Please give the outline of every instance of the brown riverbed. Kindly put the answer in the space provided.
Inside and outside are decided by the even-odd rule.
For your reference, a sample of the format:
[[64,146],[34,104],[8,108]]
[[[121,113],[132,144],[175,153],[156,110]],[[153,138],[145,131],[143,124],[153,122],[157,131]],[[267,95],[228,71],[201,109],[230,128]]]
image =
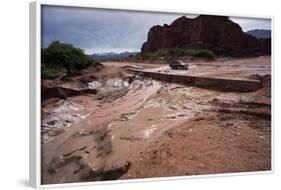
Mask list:
[[84,93],[62,98],[53,97],[42,102],[42,184],[73,182],[126,179],[154,177],[211,174],[271,170],[271,57],[260,57],[258,58],[234,59],[223,59],[211,62],[206,62],[201,60],[192,62],[189,71],[199,75],[216,76],[220,74],[225,77],[254,78],[262,81],[262,86],[258,91],[245,93],[220,91],[163,82],[131,75],[123,66],[130,65],[152,70],[171,70],[162,64],[126,63],[104,63],[104,67],[98,70],[89,68],[69,81],[58,81],[54,80],[42,81],[46,87],[60,85],[70,88],[97,88],[97,93]]

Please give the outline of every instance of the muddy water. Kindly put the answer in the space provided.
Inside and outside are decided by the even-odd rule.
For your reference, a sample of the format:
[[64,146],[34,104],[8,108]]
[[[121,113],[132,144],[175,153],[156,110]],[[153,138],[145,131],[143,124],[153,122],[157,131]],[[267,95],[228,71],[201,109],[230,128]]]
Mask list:
[[[187,88],[179,85],[173,84],[166,85],[162,84],[155,94],[152,94],[148,100],[138,109],[122,114],[120,118],[111,122],[107,126],[108,134],[111,138],[111,152],[106,159],[106,167],[109,167],[115,164],[120,164],[124,162],[124,160],[131,160],[140,152],[148,148],[149,144],[154,141],[155,141],[169,130],[178,125],[195,117],[197,113],[203,110],[210,110],[214,108],[204,103],[211,101],[213,96],[219,95],[219,92],[214,92],[206,91],[206,93],[196,93],[192,87]],[[188,94],[192,92],[192,97]]]
[[[130,112],[132,112],[131,116],[134,117],[136,111],[140,109],[143,104],[149,97],[155,93],[160,86],[159,82],[143,79],[136,79],[127,87],[128,91],[124,96],[122,96],[109,102],[103,102],[103,99],[98,100],[93,96],[77,96],[69,98],[60,104],[51,103],[46,105],[43,111],[45,115],[43,122],[50,126],[49,120],[54,119],[55,114],[49,114],[57,110],[64,110],[68,116],[74,112],[81,115],[87,114],[86,118],[78,120],[68,127],[62,127],[64,131],[52,136],[52,138],[47,132],[45,144],[42,148],[43,183],[57,183],[69,181],[69,182],[85,180],[98,180],[101,178],[94,176],[88,176],[83,174],[84,170],[74,175],[71,170],[84,166],[92,171],[97,171],[102,172],[109,167],[111,168],[119,165],[123,166],[125,158],[115,163],[109,165],[111,158],[117,159],[122,157],[113,157],[112,155],[126,147],[132,146],[125,141],[114,141],[115,136],[117,140],[122,133],[110,134],[111,128],[103,125],[106,123],[110,124],[113,121],[125,121]],[[102,87],[110,86],[114,89],[120,89],[120,79],[116,82],[109,81]],[[147,137],[154,132],[152,128],[146,131],[143,137]],[[71,164],[67,164],[69,159],[71,160]],[[79,106],[72,104],[76,102]],[[118,92],[116,91],[111,91],[111,93]],[[116,148],[119,145],[121,149]],[[122,129],[124,133],[126,130]]]
[[[43,103],[42,111],[41,134],[42,144],[47,142],[66,130],[66,128],[70,127],[88,116],[93,112],[96,111],[99,105],[99,101],[97,101],[93,95],[83,96],[70,97],[65,100],[55,98]],[[73,82],[65,82],[62,86],[66,88],[74,89],[78,90],[87,88],[94,89],[98,89],[98,95],[102,93],[106,92],[114,94],[114,91],[121,90],[121,95],[125,94],[127,91],[125,90],[129,88],[129,82],[120,78],[109,78],[109,79],[101,81],[96,80],[85,84],[77,81]]]
[[[81,162],[86,165],[94,171],[106,171],[115,166],[123,166],[127,160],[130,160],[139,150],[143,150],[149,143],[158,139],[158,137],[174,126],[179,124],[191,118],[203,109],[209,109],[208,105],[204,105],[204,102],[210,101],[210,97],[218,92],[207,91],[203,94],[201,89],[198,93],[191,87],[187,88],[183,86],[175,84],[166,84],[142,78],[134,80],[128,87],[128,91],[125,95],[118,98],[111,102],[103,102],[103,100],[96,100],[95,97],[87,96],[82,97],[78,96],[68,99],[55,106],[51,113],[43,122],[47,126],[54,123],[49,121],[57,121],[53,126],[67,130],[66,127],[77,126],[78,134],[86,134],[81,136],[78,145],[72,148],[70,146],[62,148],[60,152],[64,154],[68,154],[86,147],[87,154],[83,153]],[[100,93],[108,92],[125,88],[125,81],[118,79],[109,79],[100,86]],[[44,134],[45,142],[52,141],[56,142],[56,138],[60,138],[61,130],[53,135],[49,131]],[[101,122],[108,122],[107,126],[103,126],[97,131],[92,129],[91,125],[99,121]],[[93,133],[94,142],[87,142],[89,138],[88,135]],[[64,142],[63,144],[71,144],[73,140],[71,137],[69,143]],[[92,180],[99,180],[95,176]],[[65,126],[66,119],[69,120]],[[59,173],[63,174],[64,169]],[[189,96],[192,92],[193,96]]]
[[[270,115],[270,90],[266,91],[262,89],[256,92],[248,93],[233,93],[221,92],[160,82],[136,77],[131,83],[118,77],[114,77],[101,80],[93,80],[86,84],[88,88],[95,88],[99,90],[97,94],[71,97],[64,100],[52,100],[53,102],[46,103],[43,109],[44,118],[43,122],[47,139],[42,146],[42,183],[57,183],[91,181],[139,178],[144,176],[157,177],[164,175],[185,175],[189,173],[182,173],[193,167],[195,174],[202,165],[205,159],[209,159],[208,164],[220,157],[225,158],[226,153],[237,158],[236,166],[240,166],[239,158],[245,156],[245,151],[242,146],[243,154],[229,151],[240,146],[240,141],[255,136],[250,141],[243,144],[247,146],[260,139],[265,140],[271,137],[260,130],[269,130],[266,126],[270,126],[268,117],[260,119],[261,115]],[[258,151],[265,146],[256,147],[255,142],[246,160],[252,162],[251,158],[255,157],[252,150]],[[228,143],[232,134],[238,139],[234,147],[232,141],[227,148],[222,147]],[[155,155],[161,148],[166,156],[162,158]],[[197,163],[194,159],[196,154],[203,161]],[[212,152],[221,150],[220,155],[212,156]],[[56,130],[49,132],[48,128],[58,128],[63,130]],[[209,150],[211,140],[212,141],[215,148]],[[168,169],[165,161],[172,161]],[[156,163],[161,164],[158,169],[154,169]],[[206,149],[202,149],[201,143],[205,144]],[[171,144],[171,151],[165,148]],[[218,163],[230,163],[227,161],[223,162],[219,159]],[[209,173],[214,173],[215,169],[211,168]],[[217,142],[212,140],[217,135]],[[253,134],[254,128],[259,129]],[[264,157],[258,158],[263,162]],[[240,129],[247,130],[240,133]],[[236,169],[231,171],[245,171]],[[210,155],[204,155],[207,151]],[[215,165],[209,164],[207,165],[212,167]],[[165,167],[167,171],[161,171]],[[261,128],[260,123],[265,127]],[[169,170],[173,167],[177,169]],[[143,170],[143,174],[138,173]],[[221,143],[221,147],[217,148]],[[173,151],[173,155],[169,153]]]
[[58,100],[59,107],[55,108],[46,108],[42,111],[45,111],[46,116],[43,118],[42,123],[41,133],[42,143],[45,143],[52,139],[55,135],[56,136],[62,132],[63,132],[64,128],[69,127],[87,116],[87,113],[82,113],[84,110],[84,106],[73,101],[69,100]]
[[[214,121],[216,117],[216,113],[223,107],[244,108],[242,104],[252,97],[256,93],[229,93],[214,91],[192,87],[187,87],[176,84],[167,84],[147,79],[136,78],[128,87],[128,93],[109,102],[96,101],[95,97],[87,96],[83,97],[79,96],[66,100],[73,102],[88,108],[93,108],[92,112],[86,111],[90,115],[80,121],[74,124],[67,133],[54,137],[51,141],[47,142],[43,148],[45,154],[43,162],[43,183],[56,183],[86,181],[110,180],[119,179],[122,175],[126,178],[131,178],[130,165],[135,163],[143,153],[152,148],[151,146],[164,137],[169,139],[173,136],[174,130],[181,126],[185,126],[187,122],[192,122],[196,127],[198,122],[208,118],[210,122],[217,123],[224,128],[231,126],[226,119],[219,121]],[[67,107],[67,111],[71,110],[76,111],[82,115],[81,107],[67,104],[60,104]],[[109,82],[111,85],[103,83],[115,89],[119,89],[120,81],[115,82]],[[186,131],[180,134],[184,136],[195,130],[201,129],[193,126]],[[242,121],[241,126],[248,122]]]

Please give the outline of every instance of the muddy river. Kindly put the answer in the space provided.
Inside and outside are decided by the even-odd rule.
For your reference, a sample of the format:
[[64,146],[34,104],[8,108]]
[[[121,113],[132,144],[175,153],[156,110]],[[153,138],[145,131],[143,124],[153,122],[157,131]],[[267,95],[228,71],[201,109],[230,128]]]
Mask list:
[[[91,71],[70,81],[59,83],[64,89],[83,90],[83,94],[73,95],[66,98],[49,98],[42,103],[42,180],[43,184],[108,180],[169,176],[192,175],[216,173],[241,172],[271,169],[271,78],[267,74],[261,75],[263,79],[263,87],[257,91],[244,93],[218,91],[163,82],[132,75],[125,70],[121,68],[124,64],[117,67],[108,64],[101,72],[89,78]],[[86,91],[88,89],[97,91]]]

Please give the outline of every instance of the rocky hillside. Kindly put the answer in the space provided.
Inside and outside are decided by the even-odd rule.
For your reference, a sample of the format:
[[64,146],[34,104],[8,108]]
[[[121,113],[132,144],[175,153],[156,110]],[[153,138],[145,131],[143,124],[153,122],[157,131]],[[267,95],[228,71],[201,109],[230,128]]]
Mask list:
[[271,30],[255,29],[253,30],[247,31],[247,33],[258,38],[258,39],[265,38],[271,38]]
[[142,46],[141,52],[152,52],[164,48],[201,48],[213,50],[218,54],[227,54],[235,56],[251,56],[261,54],[271,54],[271,40],[260,40],[253,36],[243,32],[240,26],[232,21],[226,16],[217,16],[201,15],[192,19],[184,16],[177,19],[169,25],[165,24],[164,26],[157,25],[152,27],[149,31],[147,41]]

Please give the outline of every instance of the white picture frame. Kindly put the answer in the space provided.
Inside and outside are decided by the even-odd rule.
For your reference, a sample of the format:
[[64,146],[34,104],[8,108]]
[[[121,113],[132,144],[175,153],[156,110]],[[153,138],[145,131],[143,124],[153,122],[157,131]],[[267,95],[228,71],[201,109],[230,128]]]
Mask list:
[[[274,16],[258,15],[235,15],[231,14],[231,16],[240,17],[263,18],[271,19],[272,27],[272,52],[271,56],[272,72],[272,110],[271,151],[271,171],[260,171],[236,173],[218,174],[191,176],[168,177],[141,179],[120,180],[114,181],[87,182],[79,183],[54,184],[50,185],[41,185],[41,133],[40,129],[41,123],[41,92],[40,88],[41,80],[41,73],[40,69],[41,63],[40,49],[41,45],[41,5],[68,6],[92,8],[112,9],[155,12],[164,13],[175,13],[173,10],[159,10],[151,9],[147,10],[142,8],[138,9],[131,9],[131,7],[118,7],[114,6],[110,7],[102,7],[94,3],[89,4],[82,1],[75,2],[77,3],[64,1],[56,2],[40,0],[35,2],[30,3],[30,19],[29,17],[30,24],[29,41],[30,47],[30,66],[29,70],[30,76],[29,80],[30,82],[29,96],[30,108],[30,116],[29,120],[30,124],[29,129],[29,140],[30,138],[29,147],[29,175],[30,185],[35,188],[62,187],[92,185],[110,184],[153,181],[166,180],[180,180],[194,178],[216,177],[227,176],[241,175],[264,174],[271,174],[274,170],[274,119],[274,98],[273,94],[274,76]],[[179,9],[176,13],[200,14],[221,15],[225,15],[225,13],[219,13],[195,11],[186,12]]]

